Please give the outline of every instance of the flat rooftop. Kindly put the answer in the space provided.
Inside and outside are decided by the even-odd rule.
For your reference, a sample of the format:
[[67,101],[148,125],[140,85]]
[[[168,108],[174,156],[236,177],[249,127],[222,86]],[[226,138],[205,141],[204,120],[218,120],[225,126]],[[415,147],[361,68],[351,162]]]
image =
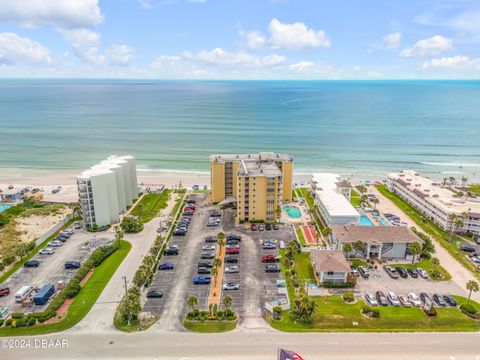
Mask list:
[[261,152],[254,154],[214,154],[210,156],[210,162],[222,162],[235,161],[247,160],[270,161],[294,161],[291,155],[271,152]]
[[271,177],[282,176],[282,172],[274,162],[266,162],[254,160],[242,160],[240,169],[238,174],[241,176],[262,176]]
[[435,181],[426,177],[422,177],[415,170],[406,170],[396,173],[389,173],[388,177],[407,188],[418,196],[423,198],[430,203],[442,209],[446,212],[459,214],[463,212],[470,213],[480,213],[480,199],[472,199],[466,200],[465,197],[459,198],[455,196],[455,192],[448,188],[443,186],[441,181]]
[[315,183],[316,188],[315,193],[331,216],[359,217],[360,215],[350,202],[340,191],[337,185],[338,183],[345,185],[338,174],[328,173],[313,173],[310,180]]
[[87,179],[96,176],[108,174],[113,172],[112,169],[119,167],[123,163],[128,160],[135,158],[129,155],[121,156],[113,155],[106,158],[108,159],[103,160],[99,163],[94,165],[90,168],[82,172],[77,178],[82,179]]

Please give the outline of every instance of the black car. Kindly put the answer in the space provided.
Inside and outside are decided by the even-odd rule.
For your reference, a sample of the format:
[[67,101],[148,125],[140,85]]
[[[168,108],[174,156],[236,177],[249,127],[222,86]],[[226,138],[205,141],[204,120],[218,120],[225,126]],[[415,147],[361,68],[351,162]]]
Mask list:
[[77,269],[81,267],[81,265],[79,261],[67,261],[64,266],[66,270],[67,269]]
[[239,241],[237,240],[226,240],[226,245],[238,245],[239,243]]
[[217,243],[217,237],[213,236],[207,236],[205,239],[205,243]]
[[456,301],[452,296],[448,295],[444,295],[443,298],[446,303],[450,306],[455,307],[457,306],[457,302]]
[[163,293],[161,291],[155,290],[151,290],[147,292],[147,298],[161,298],[163,297]]
[[279,225],[275,224],[273,226],[273,230],[279,230]]
[[205,268],[211,268],[213,267],[213,263],[211,262],[199,262],[198,264],[198,268],[204,267]]
[[168,256],[172,256],[173,254],[173,256],[178,255],[178,248],[167,248],[164,253],[164,254]]
[[407,271],[409,275],[413,278],[418,278],[419,274],[418,274],[417,270],[413,269],[408,269]]
[[476,253],[476,247],[472,245],[462,245],[461,247],[460,245],[460,250],[467,253]]
[[271,224],[266,224],[265,228],[267,231],[272,230],[272,228]]
[[189,199],[185,202],[187,202],[187,204],[195,204],[196,202],[196,200],[194,199]]
[[26,268],[34,268],[39,267],[40,263],[38,260],[30,260],[26,262],[25,261],[24,266]]
[[221,217],[221,213],[215,210],[211,210],[213,211],[210,211],[210,217]]
[[174,236],[185,236],[187,232],[186,230],[182,230],[176,229],[173,233]]
[[408,273],[403,267],[399,267],[399,266],[394,269],[396,270],[400,277],[404,278],[408,278]]
[[207,267],[198,267],[197,273],[200,274],[209,274],[211,273],[211,269]]
[[233,234],[231,234],[226,237],[226,241],[239,241],[240,243],[241,239],[241,236]]
[[225,256],[225,260],[224,258],[225,263],[238,263],[238,257],[234,256],[230,256],[229,255]]
[[434,294],[432,298],[433,298],[433,300],[437,305],[441,307],[445,307],[447,304],[443,297],[442,296],[438,294]]
[[376,293],[376,297],[379,304],[379,305],[384,306],[388,306],[389,304],[387,298],[382,291],[377,291]]
[[273,265],[267,265],[265,268],[265,272],[270,273],[276,273],[281,271],[281,269],[279,265],[277,264]]

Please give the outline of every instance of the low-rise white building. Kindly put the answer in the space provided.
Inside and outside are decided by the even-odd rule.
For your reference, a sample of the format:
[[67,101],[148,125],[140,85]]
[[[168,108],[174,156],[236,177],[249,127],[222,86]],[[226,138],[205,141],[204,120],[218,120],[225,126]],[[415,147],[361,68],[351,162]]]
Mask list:
[[[437,182],[425,177],[420,176],[418,173],[412,170],[407,170],[397,173],[389,173],[387,179],[387,186],[390,191],[398,195],[421,212],[427,217],[446,231],[454,230],[455,232],[464,233],[470,232],[474,234],[480,234],[480,199],[474,198],[458,197],[456,191],[444,186],[441,182]],[[457,228],[455,225],[457,219],[461,219],[464,225]]]
[[105,226],[119,221],[119,215],[125,212],[128,208],[138,196],[136,165],[135,159],[131,156],[112,156],[88,169],[76,177],[80,203],[86,227],[99,226]]
[[359,224],[360,215],[350,202],[351,190],[351,185],[347,182],[341,180],[339,175],[331,173],[313,173],[310,181],[312,195],[321,217],[326,226],[338,224]]

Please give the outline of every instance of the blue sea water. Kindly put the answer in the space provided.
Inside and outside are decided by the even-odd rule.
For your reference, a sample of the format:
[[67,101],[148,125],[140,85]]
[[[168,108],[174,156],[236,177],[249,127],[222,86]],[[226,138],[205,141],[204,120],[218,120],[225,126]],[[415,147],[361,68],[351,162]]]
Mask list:
[[294,155],[296,172],[333,171],[348,174],[362,174],[373,177],[394,170],[412,168],[436,176],[465,173],[477,178],[480,172],[480,82],[476,81],[155,81],[133,80],[12,80],[2,79],[0,83],[0,169],[80,170],[111,154],[126,153],[136,156],[140,168],[163,171],[208,172],[208,156],[212,153],[225,153],[269,151],[285,152]]

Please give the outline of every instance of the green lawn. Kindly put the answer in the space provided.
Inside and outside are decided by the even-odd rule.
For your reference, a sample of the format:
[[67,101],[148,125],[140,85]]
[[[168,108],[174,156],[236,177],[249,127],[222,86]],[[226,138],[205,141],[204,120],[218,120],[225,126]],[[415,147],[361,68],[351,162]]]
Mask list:
[[[306,283],[315,283],[314,271],[310,261],[310,253],[305,253],[299,252],[294,256],[295,264],[294,269],[296,270],[298,278],[302,287]],[[282,278],[286,280],[290,302],[293,302],[294,289],[293,285],[290,280],[285,274],[285,268],[282,264],[281,268],[282,270]],[[284,258],[286,250],[280,250],[278,254]]]
[[0,276],[0,283],[3,283],[5,281],[20,268],[24,265],[25,262],[29,260],[33,257],[51,241],[59,234],[59,232],[73,224],[76,221],[78,221],[78,218],[74,218],[68,222],[56,232],[51,236],[44,241],[20,261],[14,264],[10,269]]
[[470,192],[476,195],[480,196],[480,184],[471,184],[470,187]]
[[[394,264],[394,266],[400,266],[406,269],[415,269],[420,267],[422,268],[430,274],[433,269],[433,265],[432,265],[430,260],[428,259],[422,260],[424,261],[414,263],[414,264],[410,263],[402,264]],[[441,265],[436,267],[436,271],[437,271],[444,275],[442,279],[433,278],[431,279],[438,281],[443,281],[450,280],[451,276]]]
[[237,325],[237,321],[203,321],[205,322],[198,321],[194,321],[184,320],[183,325],[186,329],[193,332],[206,333],[217,333],[230,331],[234,329]]
[[390,192],[385,185],[374,185],[384,196],[388,198],[415,222],[417,226],[436,240],[459,262],[474,275],[478,279],[480,279],[480,270],[470,261],[466,257],[458,248],[456,244],[457,241],[465,241],[454,235],[452,236],[447,232],[443,230],[428,219],[423,216],[420,212],[397,195]]
[[298,188],[297,190],[305,200],[308,206],[308,207],[312,207],[314,205],[314,201],[310,193],[308,188]]
[[309,246],[306,243],[306,241],[302,231],[301,228],[297,228],[296,231],[296,233],[300,242],[302,246]]
[[36,335],[52,333],[63,331],[72,327],[84,318],[90,310],[115,272],[129,252],[131,248],[131,243],[122,240],[120,248],[101,263],[95,270],[93,274],[83,287],[68,309],[68,313],[65,319],[55,324],[41,325],[37,325],[30,327],[19,328],[3,327],[0,328],[0,336],[15,336]]
[[420,308],[386,307],[379,307],[381,317],[377,319],[368,319],[361,314],[361,309],[365,305],[362,299],[353,304],[347,304],[338,296],[314,297],[317,307],[312,323],[307,323],[296,321],[291,317],[290,312],[284,312],[282,320],[278,321],[268,320],[273,328],[287,332],[333,332],[337,331],[348,332],[402,332],[433,331],[480,331],[480,321],[473,320],[457,309],[447,309],[437,308],[438,316],[428,317]]
[[171,190],[165,190],[159,194],[148,194],[144,195],[140,201],[136,204],[134,208],[130,213],[131,215],[138,216],[143,223],[147,223],[148,222],[158,215],[159,211],[167,207],[168,201],[170,196]]
[[359,268],[357,267],[362,266],[366,268],[370,268],[373,266],[365,261],[360,259],[354,258],[356,259],[351,259],[351,264],[352,268]]
[[350,198],[350,203],[355,207],[360,207],[361,205],[361,197],[359,196],[354,196],[352,193],[352,196]]

